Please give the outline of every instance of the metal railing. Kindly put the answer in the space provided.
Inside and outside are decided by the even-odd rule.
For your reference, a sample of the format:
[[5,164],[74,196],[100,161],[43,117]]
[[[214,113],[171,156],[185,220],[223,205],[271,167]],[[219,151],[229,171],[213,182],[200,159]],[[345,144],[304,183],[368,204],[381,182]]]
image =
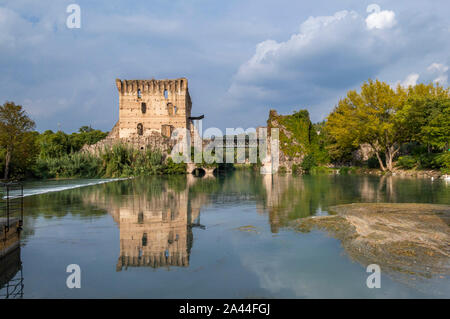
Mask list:
[[0,183],[0,217],[6,218],[6,230],[9,230],[11,218],[14,217],[19,217],[19,227],[23,227],[23,185],[18,182],[9,182],[7,183]]

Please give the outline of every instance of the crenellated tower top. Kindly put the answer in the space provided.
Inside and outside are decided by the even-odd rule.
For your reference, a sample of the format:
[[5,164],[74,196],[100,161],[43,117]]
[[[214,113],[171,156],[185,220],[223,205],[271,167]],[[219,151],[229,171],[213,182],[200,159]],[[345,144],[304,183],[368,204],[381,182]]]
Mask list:
[[152,94],[159,92],[162,93],[166,91],[179,94],[188,91],[188,82],[186,78],[179,78],[177,79],[155,80],[156,79],[146,80],[124,80],[116,79],[116,84],[119,94],[135,94],[139,92],[143,93]]

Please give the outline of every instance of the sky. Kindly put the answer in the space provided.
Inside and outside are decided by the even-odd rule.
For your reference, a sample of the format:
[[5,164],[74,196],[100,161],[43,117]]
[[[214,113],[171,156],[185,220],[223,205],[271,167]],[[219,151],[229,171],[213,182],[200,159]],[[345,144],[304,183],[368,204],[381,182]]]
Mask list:
[[[118,119],[118,95],[114,79],[159,79],[187,77],[193,105],[192,116],[204,114],[203,128],[212,127],[220,128],[255,127],[266,124],[270,108],[281,114],[289,114],[296,110],[307,109],[314,123],[323,120],[348,90],[355,89],[370,78],[404,86],[433,82],[448,86],[450,58],[450,1],[396,0],[385,1],[341,0],[290,1],[246,0],[136,0],[132,2],[115,0],[0,0],[0,104],[10,100],[22,105],[35,122],[38,131],[59,129],[71,133],[85,124],[108,132]],[[68,28],[66,21],[73,11],[66,12],[70,3],[80,6],[80,28]]]

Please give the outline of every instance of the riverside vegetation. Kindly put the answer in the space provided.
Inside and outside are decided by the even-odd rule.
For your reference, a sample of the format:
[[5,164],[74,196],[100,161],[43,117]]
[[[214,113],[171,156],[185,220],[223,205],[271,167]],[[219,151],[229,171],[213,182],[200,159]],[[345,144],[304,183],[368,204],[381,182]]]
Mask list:
[[[268,128],[278,126],[280,130],[280,152],[288,159],[300,159],[292,165],[292,173],[327,173],[334,167],[341,167],[340,173],[358,172],[364,169],[376,169],[385,172],[401,169],[416,170],[429,169],[440,170],[442,174],[450,174],[450,90],[437,84],[419,84],[405,88],[398,85],[395,89],[384,82],[369,80],[361,86],[360,92],[350,90],[346,97],[340,100],[324,122],[312,123],[307,110],[300,110],[291,115],[278,115],[274,110],[269,113]],[[157,150],[140,151],[119,144],[96,155],[80,152],[84,144],[91,145],[106,137],[107,133],[83,125],[78,132],[70,134],[48,131],[41,133],[34,131],[34,122],[27,115],[22,106],[7,102],[0,107],[0,173],[5,178],[119,177],[159,174],[176,174],[185,172],[185,164],[177,164]],[[363,146],[368,146],[370,157],[366,159],[355,158],[355,153]],[[288,171],[281,161],[280,173]]]
[[6,102],[0,109],[0,142],[2,146],[0,150],[0,171],[5,179],[11,178],[15,179],[22,178],[67,178],[78,177],[83,178],[106,177],[123,177],[158,174],[177,174],[185,172],[185,164],[176,164],[170,158],[166,159],[160,151],[156,150],[139,151],[122,144],[115,145],[111,148],[106,148],[98,154],[94,155],[80,151],[85,144],[91,145],[106,137],[107,133],[84,125],[77,133],[67,134],[61,131],[55,132],[48,130],[42,133],[33,131],[34,123],[25,113],[22,107],[11,102]]

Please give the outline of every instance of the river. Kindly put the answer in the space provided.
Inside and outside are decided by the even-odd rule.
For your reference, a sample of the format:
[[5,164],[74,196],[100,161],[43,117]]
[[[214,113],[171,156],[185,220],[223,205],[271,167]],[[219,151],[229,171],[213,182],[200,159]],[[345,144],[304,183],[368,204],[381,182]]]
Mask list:
[[[366,268],[348,256],[338,240],[321,230],[299,233],[288,227],[292,219],[328,214],[328,206],[358,202],[438,203],[449,204],[450,185],[441,180],[349,175],[281,176],[262,175],[248,170],[237,170],[224,176],[198,178],[191,176],[162,176],[142,177],[130,180],[75,180],[25,183],[24,209],[25,215],[19,257],[23,267],[15,276],[14,281],[20,279],[23,297],[28,298],[430,298],[449,298],[450,280],[445,276],[418,278],[412,275],[400,280],[393,274],[381,273],[381,288],[368,289]],[[66,284],[67,277],[66,266],[77,263],[81,270],[81,288],[69,289]],[[4,294],[5,284],[0,292]]]

